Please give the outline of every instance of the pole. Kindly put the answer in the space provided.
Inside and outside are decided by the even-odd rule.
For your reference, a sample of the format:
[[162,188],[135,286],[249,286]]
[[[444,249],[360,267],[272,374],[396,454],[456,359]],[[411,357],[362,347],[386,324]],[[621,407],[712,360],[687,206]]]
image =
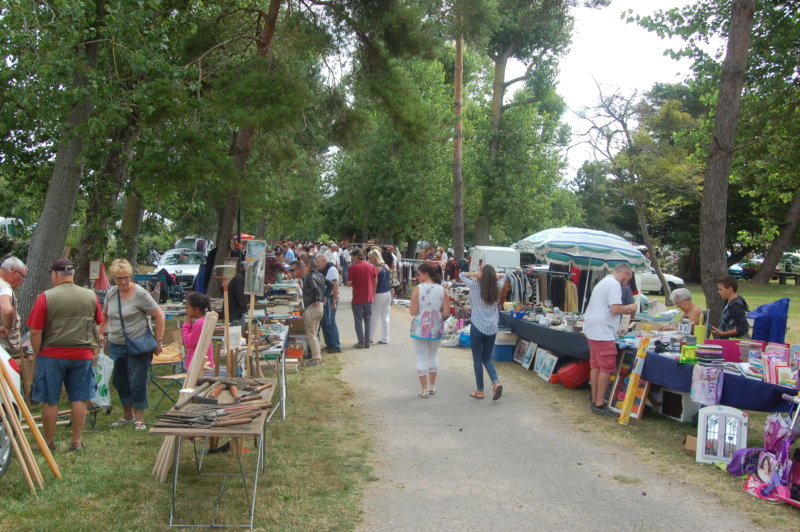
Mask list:
[[235,376],[234,363],[234,359],[230,344],[229,331],[230,322],[229,315],[229,301],[228,280],[224,276],[222,279],[223,287],[223,297],[224,313],[225,317],[224,322],[224,342],[227,359],[226,363],[227,365],[227,374],[229,378]]
[[4,364],[0,362],[0,371],[3,379],[12,393],[21,411],[26,422],[30,428],[31,432],[34,436],[35,440],[39,446],[41,451],[53,473],[57,479],[61,479],[61,474],[52,454],[36,424],[32,416],[30,411],[20,395],[18,390],[13,386],[10,376],[7,371]]

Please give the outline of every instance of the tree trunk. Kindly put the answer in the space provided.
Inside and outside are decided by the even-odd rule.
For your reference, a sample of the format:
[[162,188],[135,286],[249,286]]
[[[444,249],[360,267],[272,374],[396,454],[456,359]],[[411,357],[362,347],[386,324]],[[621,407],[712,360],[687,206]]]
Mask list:
[[407,245],[405,255],[406,259],[407,258],[415,259],[415,253],[418,241],[416,238],[408,237],[407,241]]
[[[248,126],[235,133],[231,153],[234,158],[234,165],[237,175],[233,178],[231,187],[228,192],[225,208],[218,235],[218,246],[226,246],[225,248],[221,247],[216,255],[214,266],[223,265],[223,259],[229,255],[222,251],[227,249],[233,229],[234,222],[240,203],[241,188],[244,182],[246,168],[255,131],[255,126]],[[262,28],[256,37],[258,57],[267,57],[277,26],[277,21],[282,0],[271,0]],[[221,287],[211,271],[206,273],[210,276],[207,292],[210,297],[218,297],[221,293]]]
[[119,257],[127,259],[133,267],[134,273],[138,273],[138,239],[144,214],[144,210],[141,206],[141,194],[136,190],[131,187],[126,196],[121,225],[120,236],[118,240],[116,254]]
[[255,232],[255,237],[258,239],[265,239],[266,227],[266,217],[262,215],[259,219]]
[[725,58],[722,67],[714,124],[713,138],[709,150],[705,175],[700,220],[701,278],[709,312],[708,323],[715,324],[719,322],[723,302],[716,290],[716,279],[727,272],[725,243],[729,171],[732,157],[743,84],[755,7],[754,0],[735,0],[732,7],[731,25]]
[[634,200],[634,209],[643,239],[648,251],[650,257],[650,261],[661,284],[662,288],[662,293],[665,297],[665,303],[669,301],[671,290],[660,266],[655,246],[649,232],[645,212],[639,201]]
[[800,224],[800,190],[796,190],[785,218],[785,224],[777,238],[771,243],[763,262],[759,269],[756,273],[752,280],[755,284],[765,285],[769,282],[775,269],[778,265],[782,255],[793,239]]
[[102,171],[96,174],[87,188],[89,200],[85,224],[75,256],[75,283],[88,286],[90,260],[102,260],[108,241],[109,232],[115,219],[113,212],[121,191],[128,176],[128,170],[133,146],[140,133],[137,125],[138,117],[135,113],[128,116],[128,123],[112,135],[111,148]]
[[680,259],[678,276],[684,279],[687,283],[689,282],[693,283],[700,282],[700,276],[698,259],[699,251],[696,247],[692,247],[686,255]]
[[453,166],[453,246],[455,259],[459,260],[464,257],[464,198],[462,168],[462,151],[463,146],[462,119],[463,66],[464,41],[463,30],[463,15],[460,11],[457,16],[458,35],[456,39],[454,75],[454,105]]
[[[85,96],[75,107],[69,115],[59,141],[54,164],[42,213],[38,223],[32,234],[27,260],[29,273],[21,287],[19,301],[19,312],[21,316],[28,316],[39,293],[51,287],[49,269],[51,262],[62,255],[80,184],[82,167],[80,160],[85,133],[84,128],[94,107],[94,102],[90,96]],[[97,68],[99,42],[95,40],[84,45],[86,71]],[[75,74],[74,88],[86,88],[88,83],[86,72],[80,71]]]

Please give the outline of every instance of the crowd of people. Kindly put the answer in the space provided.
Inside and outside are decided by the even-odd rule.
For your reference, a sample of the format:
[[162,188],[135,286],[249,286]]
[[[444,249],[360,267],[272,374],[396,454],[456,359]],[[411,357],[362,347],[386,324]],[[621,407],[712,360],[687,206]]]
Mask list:
[[[114,363],[112,382],[123,408],[123,415],[111,427],[133,426],[134,430],[145,430],[144,412],[148,407],[148,382],[152,357],[162,351],[166,316],[153,297],[153,290],[134,283],[132,265],[125,259],[115,259],[109,268],[114,281],[101,306],[95,291],[74,284],[75,267],[69,259],[59,258],[50,265],[52,287],[39,295],[27,320],[35,365],[31,399],[42,404],[43,433],[48,447],[55,449],[55,426],[63,385],[71,404],[71,450],[83,449],[82,431],[87,412],[86,403],[93,397],[96,383],[91,363],[102,346]],[[310,356],[306,366],[321,366],[323,353],[342,353],[341,336],[336,320],[342,283],[352,288],[351,304],[357,341],[353,349],[370,349],[373,344],[390,344],[390,317],[400,257],[393,246],[362,245],[281,241],[268,246],[264,276],[267,287],[281,280],[294,279],[302,293],[305,330]],[[615,341],[621,315],[634,313],[637,305],[624,301],[624,290],[633,274],[629,266],[620,263],[594,289],[584,316],[584,332],[590,348],[591,412],[610,416],[605,398],[610,376],[615,371],[617,351]],[[410,296],[411,336],[421,397],[427,398],[436,393],[439,348],[451,306],[442,284],[442,269],[438,262],[448,260],[445,250],[428,248],[421,253],[433,260],[419,264],[417,282]],[[492,357],[499,319],[498,308],[504,277],[487,264],[476,273],[461,272],[459,280],[470,288],[471,323],[470,336],[476,387],[470,397],[484,400],[484,369],[491,380],[493,401],[504,394]],[[0,263],[0,346],[12,354],[20,350],[20,321],[14,293],[28,275],[26,264],[11,256]],[[748,337],[747,304],[737,293],[738,281],[727,275],[717,282],[718,292],[726,300],[719,326],[710,329],[718,337]],[[194,356],[205,356],[210,367],[214,364],[211,348],[205,353],[195,353],[210,301],[204,293],[192,292],[185,300],[187,320],[180,329],[188,365]],[[241,320],[245,309],[244,276],[241,270],[229,283],[231,321]],[[705,316],[685,288],[673,291],[672,299],[689,323],[700,324]],[[320,331],[325,345],[319,342]]]

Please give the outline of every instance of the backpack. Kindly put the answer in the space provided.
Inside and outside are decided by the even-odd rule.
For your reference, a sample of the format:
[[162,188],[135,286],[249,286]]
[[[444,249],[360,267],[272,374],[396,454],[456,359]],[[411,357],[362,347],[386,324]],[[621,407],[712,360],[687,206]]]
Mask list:
[[730,462],[727,467],[727,471],[731,474],[738,477],[745,475],[756,475],[758,471],[760,456],[764,448],[762,447],[749,448],[739,449],[735,451]]

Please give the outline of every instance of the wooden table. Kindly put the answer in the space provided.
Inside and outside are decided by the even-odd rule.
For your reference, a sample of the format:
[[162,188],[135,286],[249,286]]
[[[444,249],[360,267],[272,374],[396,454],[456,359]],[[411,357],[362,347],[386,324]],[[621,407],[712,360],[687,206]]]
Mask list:
[[799,273],[783,272],[778,272],[779,280],[779,284],[783,285],[787,284],[786,282],[787,278],[794,278],[794,284],[797,285],[798,283],[798,278],[800,275]]
[[[150,435],[178,436],[179,444],[175,446],[174,466],[169,527],[248,528],[253,529],[255,505],[259,474],[263,472],[264,468],[266,423],[270,421],[277,408],[272,407],[247,424],[223,427],[153,427],[150,431]],[[219,497],[215,506],[211,524],[182,524],[176,523],[175,507],[178,488],[181,447],[185,438],[199,438],[204,438],[203,448],[198,452],[197,443],[192,441],[194,452],[196,469],[198,476],[222,476]],[[238,464],[238,472],[224,473],[202,473],[202,467],[209,438],[254,438],[257,448],[255,469],[254,473],[246,473],[241,450],[235,453]],[[241,477],[244,496],[250,508],[249,522],[242,524],[222,524],[216,523],[217,510],[225,488],[225,483],[228,477]],[[271,387],[261,392],[262,400],[272,400],[277,384],[277,379],[257,379],[260,381],[273,383]],[[218,398],[220,403],[230,403],[234,400],[226,389]],[[198,405],[190,403],[177,412],[193,412]],[[247,478],[253,478],[252,488],[248,491]],[[242,382],[250,379],[232,377],[228,379]],[[207,408],[211,405],[201,405]],[[174,407],[170,412],[176,412]],[[218,408],[225,408],[221,404]]]

